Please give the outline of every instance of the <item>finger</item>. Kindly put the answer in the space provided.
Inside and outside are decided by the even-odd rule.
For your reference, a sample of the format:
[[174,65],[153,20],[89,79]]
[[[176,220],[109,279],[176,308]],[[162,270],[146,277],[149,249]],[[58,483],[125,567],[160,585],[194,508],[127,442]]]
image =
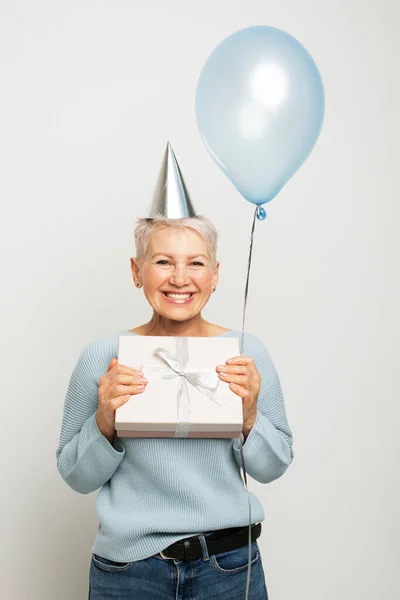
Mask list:
[[121,364],[116,364],[115,366],[114,364],[115,372],[115,373],[119,374],[138,375],[138,374],[142,376],[143,376],[143,372],[139,369],[134,368]]
[[131,395],[136,395],[144,392],[147,386],[146,384],[138,384],[140,385],[130,386],[129,387]]
[[226,364],[232,365],[230,364],[243,365],[249,365],[254,364],[254,361],[252,357],[246,356],[238,356],[230,358],[226,362]]
[[249,380],[247,376],[248,375],[238,375],[227,373],[219,373],[219,378],[223,381],[227,382],[228,383],[236,383],[240,385],[241,385],[247,389],[249,385]]
[[235,374],[246,374],[248,369],[247,365],[228,365],[224,364],[226,365],[218,365],[216,368],[217,372],[225,372]]
[[118,365],[118,360],[116,358],[112,358],[112,360],[111,360],[107,369],[107,372],[111,370],[117,363]]
[[229,385],[230,389],[244,400],[250,400],[251,396],[251,395],[250,391],[246,389],[242,386],[234,383],[230,383]]
[[111,402],[111,407],[116,410],[116,409],[125,404],[129,401],[132,396],[131,394],[125,394],[127,395],[120,396],[116,398],[114,398]]
[[146,383],[147,385],[148,380],[142,375],[139,373],[135,373],[134,375],[130,375],[122,373],[117,373],[114,379],[114,383],[120,385],[134,385],[142,383]]
[[[103,386],[105,385],[108,386],[120,375],[126,375],[131,377],[140,378],[138,379],[144,378],[143,372],[138,369],[134,369],[123,365],[116,364],[113,368],[110,364],[106,374],[99,378],[99,384]],[[125,382],[129,383],[133,380]]]
[[246,356],[240,357],[235,357],[226,361],[226,366],[239,365],[243,365],[247,370],[253,374],[256,379],[260,381],[260,375],[256,365],[253,358]]
[[128,385],[118,385],[111,387],[109,395],[112,397],[116,397],[129,394],[132,395],[142,391],[146,388],[147,384],[145,383],[138,383],[140,384]]

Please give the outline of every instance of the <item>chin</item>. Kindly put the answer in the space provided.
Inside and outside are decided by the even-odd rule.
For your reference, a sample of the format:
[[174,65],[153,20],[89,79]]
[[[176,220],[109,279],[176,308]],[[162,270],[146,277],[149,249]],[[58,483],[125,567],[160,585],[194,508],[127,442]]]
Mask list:
[[190,310],[182,308],[174,307],[166,311],[164,306],[161,310],[161,308],[152,306],[153,309],[161,319],[167,319],[172,321],[181,322],[187,321],[192,319],[198,315],[201,311],[201,309],[193,311],[193,306]]
[[187,321],[191,319],[196,316],[197,316],[198,313],[182,315],[176,314],[175,313],[171,311],[171,313],[166,313],[159,315],[161,316],[168,319],[172,321],[182,322]]

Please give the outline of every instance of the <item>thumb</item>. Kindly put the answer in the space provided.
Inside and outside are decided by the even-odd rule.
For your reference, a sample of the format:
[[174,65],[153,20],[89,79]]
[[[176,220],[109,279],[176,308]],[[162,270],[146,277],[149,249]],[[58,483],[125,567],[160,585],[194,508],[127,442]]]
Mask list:
[[108,367],[107,372],[111,370],[114,366],[117,366],[115,365],[119,363],[118,362],[117,358],[112,358],[112,359]]

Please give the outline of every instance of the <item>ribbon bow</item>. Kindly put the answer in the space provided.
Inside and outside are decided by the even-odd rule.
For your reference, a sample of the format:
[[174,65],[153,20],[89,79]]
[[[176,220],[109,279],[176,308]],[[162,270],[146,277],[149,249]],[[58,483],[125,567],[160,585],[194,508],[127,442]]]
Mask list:
[[188,340],[184,337],[175,337],[176,345],[176,354],[162,347],[157,347],[153,352],[158,356],[166,363],[166,367],[150,366],[141,365],[141,368],[145,375],[148,379],[155,378],[167,379],[180,378],[180,387],[178,391],[177,404],[177,426],[174,437],[187,437],[191,427],[190,395],[188,389],[188,382],[192,385],[207,397],[220,406],[224,406],[227,403],[217,398],[217,391],[219,383],[219,379],[217,373],[211,369],[199,370],[195,371],[187,367],[189,361],[188,352]]

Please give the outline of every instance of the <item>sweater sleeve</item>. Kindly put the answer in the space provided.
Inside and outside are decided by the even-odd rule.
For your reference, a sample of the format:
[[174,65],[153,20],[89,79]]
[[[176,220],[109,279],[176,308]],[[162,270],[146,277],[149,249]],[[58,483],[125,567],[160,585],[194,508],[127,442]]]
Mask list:
[[[243,454],[246,473],[256,480],[262,483],[268,483],[282,476],[294,458],[294,453],[292,447],[293,436],[287,420],[282,390],[278,374],[266,349],[260,340],[251,335],[252,342],[244,352],[253,357],[261,377],[261,384],[257,404],[257,414],[255,422],[243,445]],[[241,467],[240,444],[240,438],[235,438],[233,442],[233,450],[237,463]],[[242,433],[241,438],[243,443],[244,437]]]
[[96,420],[96,413],[98,405],[98,380],[95,374],[95,358],[93,350],[89,345],[81,354],[70,379],[65,399],[59,444],[56,453],[58,471],[69,486],[74,490],[83,494],[87,494],[99,488],[109,480],[119,466],[125,454],[125,448],[116,435],[111,444],[99,429]]

